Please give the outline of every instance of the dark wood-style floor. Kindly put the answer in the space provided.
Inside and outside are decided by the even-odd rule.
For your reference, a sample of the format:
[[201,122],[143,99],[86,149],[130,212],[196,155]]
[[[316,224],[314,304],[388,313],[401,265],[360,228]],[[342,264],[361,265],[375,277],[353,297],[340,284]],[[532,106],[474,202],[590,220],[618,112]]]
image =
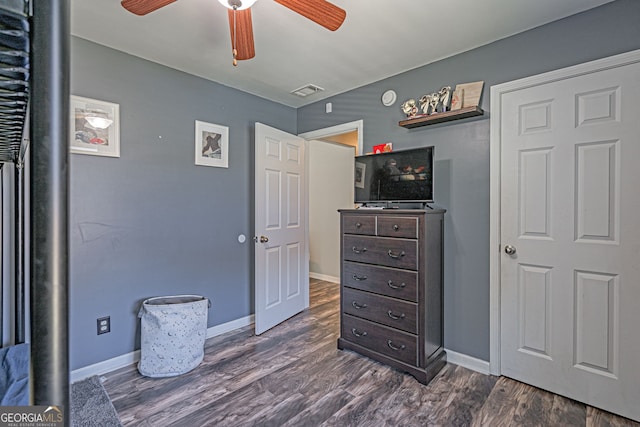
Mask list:
[[427,387],[411,377],[349,351],[338,351],[336,346],[339,330],[339,290],[336,284],[312,279],[310,286],[310,308],[260,336],[255,336],[251,326],[207,340],[204,362],[193,371],[177,377],[162,379],[152,379],[141,376],[134,365],[107,374],[104,385],[124,425],[135,426],[419,426],[640,426],[636,423],[506,378],[484,375],[449,363]]

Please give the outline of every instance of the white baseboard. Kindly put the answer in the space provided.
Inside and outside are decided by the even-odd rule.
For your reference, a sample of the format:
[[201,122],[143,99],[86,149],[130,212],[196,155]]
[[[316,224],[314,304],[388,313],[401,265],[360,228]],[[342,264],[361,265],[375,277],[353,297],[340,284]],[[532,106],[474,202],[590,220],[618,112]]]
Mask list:
[[340,282],[340,278],[323,274],[311,272],[309,274],[310,279],[311,278],[326,281],[339,284]]
[[[71,371],[70,380],[73,383],[94,375],[101,375],[137,363],[140,359],[140,349],[126,354]],[[253,314],[242,318],[208,328],[206,338],[210,338],[253,324],[255,317]]]
[[208,328],[207,331],[207,339],[247,326],[252,325],[255,321],[255,315],[254,314],[248,316]]
[[451,350],[445,349],[447,356],[447,362],[458,365],[471,370],[484,374],[489,375],[490,373],[490,363],[486,361],[464,354],[456,352]]
[[[70,377],[71,382],[73,383],[94,375],[102,375],[127,366],[137,363],[140,359],[140,349],[135,351],[125,354],[72,371]],[[488,375],[490,374],[490,366],[489,362],[447,349],[447,362],[458,365],[477,372]],[[214,326],[207,329],[207,339],[253,324],[255,320],[255,316],[251,315],[219,325]],[[320,278],[320,280],[332,281],[325,278]]]

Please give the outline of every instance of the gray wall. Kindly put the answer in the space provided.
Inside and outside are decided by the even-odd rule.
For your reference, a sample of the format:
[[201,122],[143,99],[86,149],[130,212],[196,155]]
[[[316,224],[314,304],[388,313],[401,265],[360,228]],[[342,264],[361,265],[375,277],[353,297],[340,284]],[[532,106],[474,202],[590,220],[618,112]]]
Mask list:
[[[484,360],[489,360],[489,117],[489,89],[492,85],[640,48],[640,0],[619,0],[609,4],[443,60],[298,109],[298,131],[304,132],[364,118],[364,133],[365,153],[375,144],[392,141],[396,150],[426,145],[435,145],[435,203],[447,209],[445,231],[445,347]],[[399,107],[404,100],[432,92],[444,86],[479,80],[486,81],[481,105],[487,113],[481,118],[408,130],[398,126],[398,121],[404,119]],[[384,107],[379,99],[386,89],[395,89],[399,101],[391,108]],[[333,102],[333,114],[325,114],[325,102]]]
[[[71,94],[119,103],[121,120],[121,158],[111,158],[71,154],[70,232],[71,244],[70,295],[71,369],[76,369],[139,349],[139,329],[136,316],[141,300],[152,296],[190,293],[203,295],[213,300],[208,322],[211,326],[248,316],[253,312],[253,244],[251,240],[253,225],[253,124],[259,122],[296,134],[296,113],[294,109],[80,39],[72,37],[71,64]],[[229,126],[229,169],[194,165],[194,120]],[[96,336],[96,318],[111,315],[112,333]],[[236,238],[241,232],[248,236],[247,242],[241,245]]]
[[309,160],[307,169],[309,189],[309,270],[326,280],[333,278],[339,281],[340,275],[340,246],[341,242],[339,209],[353,208],[354,188],[350,184],[354,181],[353,158],[355,154],[355,147],[337,143],[320,141],[311,141],[308,145],[308,156]]

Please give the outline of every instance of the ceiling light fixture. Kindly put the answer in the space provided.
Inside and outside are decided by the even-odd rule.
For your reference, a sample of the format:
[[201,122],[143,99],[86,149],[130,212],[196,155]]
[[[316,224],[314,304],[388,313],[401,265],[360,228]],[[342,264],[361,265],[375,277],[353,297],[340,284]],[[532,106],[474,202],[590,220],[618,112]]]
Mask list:
[[250,8],[257,0],[218,0],[222,5],[230,9],[235,10],[242,10]]

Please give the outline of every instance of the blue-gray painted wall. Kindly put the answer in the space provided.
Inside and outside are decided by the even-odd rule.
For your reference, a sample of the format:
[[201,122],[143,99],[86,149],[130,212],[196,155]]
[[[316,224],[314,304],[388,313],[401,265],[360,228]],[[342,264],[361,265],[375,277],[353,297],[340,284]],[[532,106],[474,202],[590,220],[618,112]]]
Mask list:
[[[248,316],[253,312],[253,243],[251,239],[253,226],[253,129],[256,121],[296,134],[296,113],[295,109],[181,72],[77,38],[72,38],[71,94],[118,103],[120,107],[121,157],[115,158],[71,154],[70,240],[71,244],[70,305],[71,369],[76,369],[134,351],[139,347],[139,328],[136,316],[141,300],[158,295],[197,294],[210,298],[213,305],[209,313],[209,327]],[[229,169],[195,165],[195,120],[229,126]],[[96,318],[111,315],[111,333],[97,336]],[[241,245],[237,238],[242,232],[248,240]]]
[[[119,103],[121,119],[121,155],[119,159],[71,154],[71,314],[71,370],[135,351],[139,346],[137,311],[143,298],[192,292],[212,299],[209,327],[253,314],[253,250],[251,240],[238,244],[237,234],[253,235],[253,125],[257,121],[295,134],[364,118],[365,150],[381,142],[393,141],[395,150],[429,144],[436,145],[436,203],[447,208],[445,246],[445,347],[487,361],[489,353],[489,113],[481,118],[409,130],[398,127],[400,102],[457,83],[485,80],[482,107],[488,110],[490,85],[640,48],[640,0],[618,0],[613,3],[348,92],[297,110],[80,39],[72,38],[71,94]],[[229,126],[229,169],[194,166],[194,119]],[[96,318],[111,315],[112,333],[96,336]],[[379,98],[386,89],[395,89],[399,102],[391,108],[383,107]],[[325,102],[333,102],[333,113],[325,114]]]
[[[298,109],[298,131],[303,132],[364,118],[364,151],[370,151],[373,145],[391,141],[395,150],[425,145],[435,145],[436,160],[434,174],[436,204],[448,209],[445,222],[445,272],[444,331],[446,348],[484,360],[489,360],[489,128],[489,86],[640,48],[640,0],[619,0],[603,6],[392,77]],[[479,80],[486,82],[481,104],[486,113],[481,119],[473,119],[407,130],[398,126],[398,121],[405,119],[399,107],[403,101],[436,91],[443,86]],[[398,101],[393,107],[383,107],[380,97],[387,88],[397,91]],[[332,102],[333,113],[325,114],[325,102]]]

